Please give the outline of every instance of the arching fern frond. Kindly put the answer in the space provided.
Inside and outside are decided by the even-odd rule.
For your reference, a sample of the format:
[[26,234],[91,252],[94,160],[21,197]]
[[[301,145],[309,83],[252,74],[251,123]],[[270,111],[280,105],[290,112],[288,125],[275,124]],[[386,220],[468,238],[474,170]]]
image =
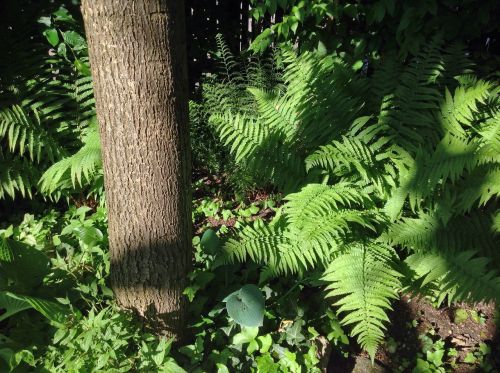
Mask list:
[[391,309],[391,300],[397,298],[397,292],[401,285],[399,279],[401,275],[396,269],[396,255],[391,247],[380,244],[369,242],[350,245],[346,247],[332,260],[322,279],[329,283],[327,287],[327,297],[334,298],[334,305],[339,307],[338,311],[344,314],[341,321],[342,325],[354,325],[351,334],[357,338],[358,342],[370,355],[373,361],[378,345],[383,341],[385,327],[384,323],[388,322],[387,311]]
[[36,109],[29,112],[24,108],[18,105],[14,105],[10,108],[5,108],[0,111],[0,141],[4,137],[7,141],[9,149],[11,153],[16,153],[22,156],[27,152],[31,160],[37,163],[41,161],[42,155],[52,161],[58,158],[63,151],[60,145],[44,127],[41,122],[41,119]]
[[50,195],[58,191],[66,189],[64,188],[82,186],[93,181],[96,176],[101,170],[102,161],[101,156],[101,148],[99,135],[96,124],[89,128],[83,139],[83,145],[76,153],[57,162],[50,167],[42,176],[40,180],[41,190],[45,193]]
[[36,186],[40,173],[37,167],[27,160],[20,158],[16,158],[9,154],[4,155],[0,147],[0,164],[3,164],[0,168],[0,199],[4,199],[8,196],[13,199],[18,193],[25,197],[32,197],[32,189]]
[[224,260],[230,262],[238,261],[243,262],[249,259],[257,263],[265,265],[270,273],[275,275],[304,274],[306,270],[323,266],[337,246],[332,242],[327,246],[314,245],[310,242],[301,241],[297,231],[285,226],[282,218],[279,218],[270,224],[266,224],[259,220],[255,221],[253,225],[248,225],[239,231],[237,237],[228,239],[224,246]]
[[443,221],[444,214],[435,213],[433,214],[420,214],[418,218],[404,218],[391,226],[384,237],[391,245],[400,245],[412,252],[425,252],[432,248],[439,250],[457,252],[474,249],[481,250],[482,255],[487,255],[491,258],[500,258],[497,248],[500,243],[499,239],[492,234],[491,227],[491,221],[487,214],[483,212],[477,212],[468,216],[457,216],[452,218],[447,221]]
[[463,138],[466,136],[465,130],[470,126],[474,119],[474,114],[478,112],[478,103],[483,103],[488,96],[488,92],[491,88],[491,84],[485,81],[479,80],[469,87],[458,86],[453,95],[447,88],[445,94],[445,99],[441,105],[440,116],[440,123],[444,133],[448,133]]
[[472,301],[477,302],[481,301],[500,300],[500,277],[498,273],[488,268],[490,265],[490,259],[483,257],[478,257],[474,250],[469,250],[461,252],[450,252],[441,250],[414,254],[407,258],[406,262],[409,266],[416,274],[416,278],[422,280],[422,287],[432,282],[434,286],[433,291],[439,305],[447,298],[448,303],[459,301]]

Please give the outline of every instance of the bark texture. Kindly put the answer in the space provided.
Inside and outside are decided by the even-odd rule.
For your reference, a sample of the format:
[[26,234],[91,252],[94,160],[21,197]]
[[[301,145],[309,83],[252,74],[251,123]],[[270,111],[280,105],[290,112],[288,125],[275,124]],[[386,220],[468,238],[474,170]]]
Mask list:
[[155,328],[178,339],[183,338],[185,301],[182,295],[191,263],[191,225],[190,166],[184,12],[184,1],[173,0],[82,0],[82,9],[88,41],[101,140],[108,213],[112,287],[118,302],[123,307],[133,309]]

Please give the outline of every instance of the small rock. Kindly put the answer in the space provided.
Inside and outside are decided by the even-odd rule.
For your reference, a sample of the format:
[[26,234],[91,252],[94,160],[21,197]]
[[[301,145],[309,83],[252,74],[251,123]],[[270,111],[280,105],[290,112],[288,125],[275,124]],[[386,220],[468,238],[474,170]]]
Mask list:
[[356,357],[355,365],[352,371],[352,373],[384,373],[386,372],[385,368],[375,362],[373,365],[370,359],[362,356],[357,356],[359,357]]

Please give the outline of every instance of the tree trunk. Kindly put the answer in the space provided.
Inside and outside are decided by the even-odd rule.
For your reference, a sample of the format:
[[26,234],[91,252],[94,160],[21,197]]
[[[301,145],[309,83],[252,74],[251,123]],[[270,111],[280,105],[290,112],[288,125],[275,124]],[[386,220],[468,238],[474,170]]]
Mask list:
[[166,335],[181,339],[184,331],[185,302],[182,293],[191,264],[191,218],[190,165],[184,11],[184,1],[174,0],[82,0],[82,8],[88,42],[102,146],[102,152],[108,213],[112,287],[118,302],[122,307],[135,310],[151,326]]

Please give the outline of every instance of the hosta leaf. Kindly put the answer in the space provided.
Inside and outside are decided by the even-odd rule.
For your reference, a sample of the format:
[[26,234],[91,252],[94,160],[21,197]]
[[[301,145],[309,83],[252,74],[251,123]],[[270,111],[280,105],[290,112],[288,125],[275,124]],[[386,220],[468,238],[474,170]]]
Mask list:
[[225,298],[227,312],[232,319],[237,323],[243,326],[250,327],[257,327],[262,325],[264,313],[264,306],[265,300],[259,288],[254,285],[246,285],[234,292]]

